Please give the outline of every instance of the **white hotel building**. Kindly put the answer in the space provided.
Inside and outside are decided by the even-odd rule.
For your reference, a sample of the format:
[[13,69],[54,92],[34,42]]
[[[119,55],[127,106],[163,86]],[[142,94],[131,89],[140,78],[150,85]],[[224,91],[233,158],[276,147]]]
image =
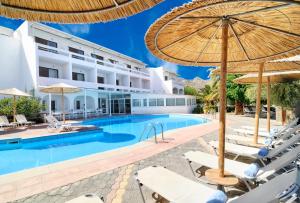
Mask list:
[[183,95],[183,82],[177,75],[163,68],[147,68],[143,62],[96,44],[55,29],[39,23],[24,22],[18,29],[14,31],[0,26],[0,88],[10,88],[15,87],[24,91],[29,92],[40,98],[46,107],[45,112],[51,112],[58,113],[62,111],[61,101],[60,103],[61,96],[59,95],[40,93],[39,88],[57,83],[64,83],[78,87],[82,89],[80,93],[68,94],[65,95],[65,102],[64,111],[73,114],[88,116],[92,114],[136,114],[159,113],[190,113],[196,104],[194,97]]

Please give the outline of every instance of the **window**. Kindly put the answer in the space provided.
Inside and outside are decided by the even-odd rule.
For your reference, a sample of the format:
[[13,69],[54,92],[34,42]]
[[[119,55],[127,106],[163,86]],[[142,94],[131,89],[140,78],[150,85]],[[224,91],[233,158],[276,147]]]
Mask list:
[[118,87],[120,82],[118,81],[120,80],[116,80],[116,84]]
[[143,99],[143,106],[146,107],[147,107],[147,99]]
[[56,69],[49,68],[43,67],[39,67],[39,76],[42,77],[54,78],[58,78],[59,77],[58,72],[58,70]]
[[41,44],[48,46],[50,46],[56,48],[57,48],[57,43],[49,40],[44,39],[37,37],[35,37],[35,42]]
[[131,65],[128,64],[126,65],[128,69],[131,69]]
[[118,61],[111,59],[107,59],[113,64],[117,64],[118,62]]
[[56,105],[55,100],[52,100],[51,103],[51,111],[55,111],[56,109]]
[[96,63],[97,61],[97,64],[104,65],[104,63],[100,61],[104,61],[104,57],[96,54],[94,54],[92,52],[91,57],[97,59]]
[[140,107],[141,105],[141,100],[139,99],[133,99],[133,107]]
[[166,101],[166,106],[175,106],[175,98],[167,98]]
[[167,76],[164,77],[166,82],[168,80],[168,76]]
[[185,106],[185,98],[176,98],[176,106]]
[[164,106],[164,99],[157,99],[157,106]]
[[72,80],[81,81],[85,81],[85,78],[83,73],[72,72]]
[[[82,50],[71,47],[69,47],[69,51],[80,55],[84,55],[84,51]],[[72,58],[75,58],[80,60],[84,60],[84,57],[81,57],[76,55],[72,55]]]
[[94,54],[92,52],[91,57],[96,59],[99,60],[103,61],[104,59],[104,57],[96,54]]
[[80,101],[78,99],[76,102],[76,110],[80,110]]
[[105,90],[105,88],[103,87],[98,87],[99,90]]
[[187,104],[189,107],[192,103],[191,98],[188,98],[187,100]]
[[149,106],[157,106],[157,100],[155,99],[149,99]]
[[104,84],[104,77],[98,76],[97,79],[97,83],[102,84]]
[[[37,37],[35,37],[35,42],[41,44],[52,47],[57,48],[57,43],[55,42],[44,39]],[[44,47],[38,46],[38,49],[41,50],[54,53],[58,53],[58,51],[53,49],[46,48]]]

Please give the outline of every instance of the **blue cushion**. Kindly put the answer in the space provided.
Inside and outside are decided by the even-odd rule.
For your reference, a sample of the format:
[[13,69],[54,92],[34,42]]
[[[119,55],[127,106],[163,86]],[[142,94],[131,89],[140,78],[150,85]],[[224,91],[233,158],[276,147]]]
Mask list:
[[244,171],[244,173],[247,178],[251,178],[251,179],[256,177],[257,174],[259,170],[259,165],[255,163],[251,163],[253,164],[250,164],[248,168]]
[[264,157],[268,155],[269,151],[269,149],[265,147],[264,147],[260,149],[258,153],[258,154],[260,157]]
[[227,196],[223,191],[218,190],[210,196],[206,201],[206,203],[226,203],[228,199]]

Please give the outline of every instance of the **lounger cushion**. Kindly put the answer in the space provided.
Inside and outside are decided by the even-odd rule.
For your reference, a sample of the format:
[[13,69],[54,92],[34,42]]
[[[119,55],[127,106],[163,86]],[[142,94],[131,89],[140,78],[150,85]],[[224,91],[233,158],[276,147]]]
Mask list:
[[245,176],[250,179],[253,178],[255,178],[260,168],[258,164],[254,163],[253,163],[251,164],[250,164],[248,168],[244,171]]
[[265,145],[271,145],[273,141],[274,140],[270,137],[269,139],[269,137],[265,137],[264,142]]
[[227,198],[228,199],[225,193],[219,190],[218,190],[210,196],[206,202],[207,203],[223,203],[227,202]]
[[269,149],[265,147],[264,147],[260,149],[258,153],[259,156],[262,157],[266,157],[268,155],[269,151]]

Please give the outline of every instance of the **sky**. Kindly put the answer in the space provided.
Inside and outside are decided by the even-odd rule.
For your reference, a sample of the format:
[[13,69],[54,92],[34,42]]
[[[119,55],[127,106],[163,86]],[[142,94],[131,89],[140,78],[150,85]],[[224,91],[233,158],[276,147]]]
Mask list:
[[[182,77],[189,80],[198,77],[204,79],[208,79],[209,72],[208,69],[212,67],[192,67],[182,66],[164,61],[152,55],[146,47],[144,40],[144,35],[152,23],[173,8],[188,2],[192,0],[167,0],[150,9],[136,15],[106,23],[86,24],[52,24],[47,23],[47,25],[79,37],[90,41],[132,57],[142,61],[150,67],[156,67],[163,66],[175,72]],[[3,26],[15,29],[24,21],[20,20],[14,20],[2,17],[0,17],[0,26]]]

